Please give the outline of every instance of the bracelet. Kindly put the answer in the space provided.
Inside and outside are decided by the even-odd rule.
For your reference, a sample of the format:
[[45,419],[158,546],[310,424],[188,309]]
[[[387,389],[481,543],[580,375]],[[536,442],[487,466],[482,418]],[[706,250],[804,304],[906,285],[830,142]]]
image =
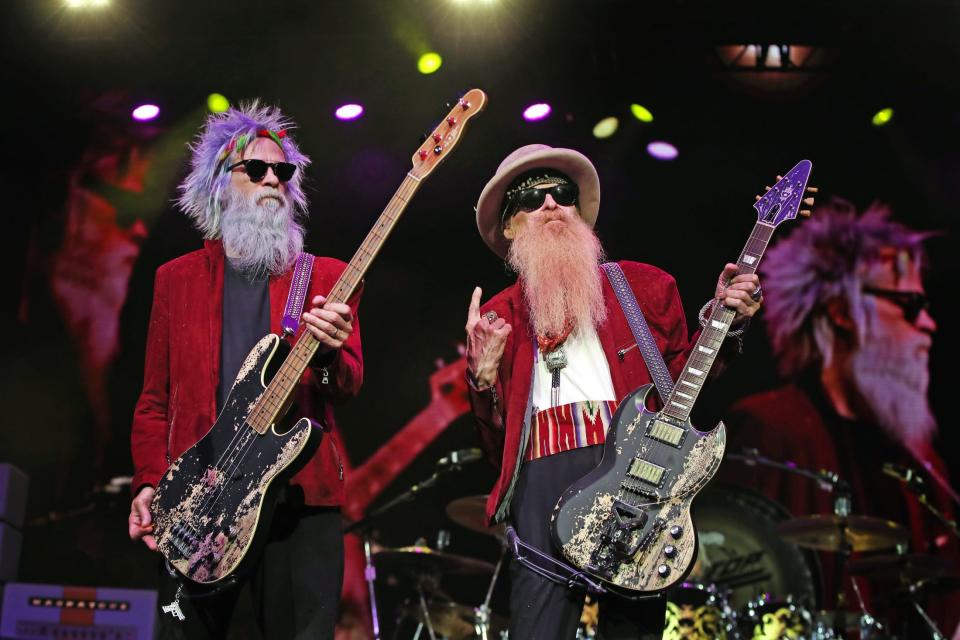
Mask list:
[[[706,313],[713,305],[716,299],[709,299],[700,310],[698,315],[700,326],[706,328],[707,322]],[[729,329],[725,337],[739,338],[749,326],[751,318],[747,317],[738,329]]]

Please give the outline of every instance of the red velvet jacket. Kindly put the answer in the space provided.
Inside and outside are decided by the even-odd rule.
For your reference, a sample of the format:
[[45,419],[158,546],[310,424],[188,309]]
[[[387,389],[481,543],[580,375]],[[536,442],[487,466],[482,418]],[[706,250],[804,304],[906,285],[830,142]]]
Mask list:
[[[223,309],[224,254],[221,242],[207,241],[204,248],[166,263],[157,270],[152,311],[148,332],[143,390],[136,406],[132,428],[131,444],[135,473],[131,484],[135,493],[145,485],[155,486],[170,463],[205,435],[216,419],[216,393],[220,375],[221,337]],[[344,498],[343,474],[331,403],[355,396],[361,385],[363,372],[359,323],[355,316],[351,336],[325,367],[329,373],[329,384],[322,384],[314,371],[308,369],[301,380],[296,398],[300,413],[322,422],[329,427],[318,450],[304,468],[290,480],[303,488],[306,504],[320,506],[341,505]],[[315,295],[327,295],[346,266],[342,261],[319,257],[315,260],[305,307]],[[279,335],[292,275],[292,271],[269,280],[271,331]],[[360,296],[359,291],[350,302],[355,314]]]
[[[481,307],[481,313],[492,310],[512,326],[500,365],[494,393],[470,393],[483,447],[490,461],[499,468],[499,476],[488,498],[485,515],[492,521],[511,484],[519,453],[523,419],[532,381],[534,342],[528,311],[517,283],[498,294]],[[621,266],[673,378],[677,378],[696,339],[689,338],[681,301],[673,277],[650,265],[622,260]],[[598,329],[598,335],[609,366],[613,386],[618,402],[637,388],[652,381],[615,293],[604,274],[602,278],[608,318]],[[713,373],[719,370],[729,350],[723,349],[716,362]]]

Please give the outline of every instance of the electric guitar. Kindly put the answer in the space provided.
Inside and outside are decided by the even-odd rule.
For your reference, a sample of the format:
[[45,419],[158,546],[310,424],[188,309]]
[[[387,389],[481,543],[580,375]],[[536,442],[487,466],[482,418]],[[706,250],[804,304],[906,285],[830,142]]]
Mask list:
[[[691,568],[697,547],[697,537],[690,513],[693,498],[709,482],[719,466],[725,449],[725,428],[722,422],[711,432],[700,432],[688,420],[696,399],[735,316],[735,311],[722,305],[715,305],[673,390],[658,413],[649,412],[645,407],[652,383],[636,389],[621,402],[611,421],[599,466],[565,490],[552,515],[552,534],[567,561],[618,589],[637,592],[660,592],[682,580]],[[812,205],[814,198],[803,198],[812,165],[804,159],[753,205],[759,217],[737,262],[739,273],[755,272],[775,228],[785,220],[809,214],[809,210],[798,211],[801,205]]]
[[[157,546],[171,567],[191,582],[213,591],[228,584],[245,559],[253,557],[268,527],[276,490],[308,461],[322,439],[322,428],[307,417],[299,419],[289,429],[286,417],[294,390],[320,344],[309,331],[304,331],[285,357],[281,352],[286,346],[281,337],[271,333],[260,340],[246,358],[224,406],[209,433],[172,463],[158,484],[152,506]],[[413,166],[328,295],[328,301],[343,302],[349,300],[419,185],[456,146],[468,122],[484,108],[487,95],[475,88],[460,99],[412,157]]]

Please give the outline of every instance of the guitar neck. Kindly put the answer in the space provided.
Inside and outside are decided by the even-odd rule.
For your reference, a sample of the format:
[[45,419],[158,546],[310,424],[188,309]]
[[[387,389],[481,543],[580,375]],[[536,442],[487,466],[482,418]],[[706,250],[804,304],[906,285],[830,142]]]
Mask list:
[[[411,198],[419,186],[420,180],[409,172],[327,296],[327,301],[345,303],[354,295],[370,265],[396,224]],[[265,433],[284,411],[297,384],[321,344],[309,331],[304,331],[249,415],[246,422],[259,433]]]
[[[695,344],[673,391],[665,403],[662,413],[682,422],[686,421],[715,361],[717,355],[736,315],[735,311],[721,304],[714,304],[705,326]],[[757,221],[737,261],[738,273],[743,274],[755,273],[775,228],[773,225]]]

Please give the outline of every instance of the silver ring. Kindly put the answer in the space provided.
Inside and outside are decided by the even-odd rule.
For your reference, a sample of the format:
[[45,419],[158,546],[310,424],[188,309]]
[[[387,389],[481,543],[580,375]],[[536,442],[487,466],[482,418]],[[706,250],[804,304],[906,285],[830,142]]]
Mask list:
[[484,316],[487,320],[489,322],[494,322],[497,318],[498,317],[496,312],[492,310],[490,310],[484,314]]
[[754,301],[759,302],[761,298],[762,294],[762,288],[759,284],[754,292],[750,296]]

